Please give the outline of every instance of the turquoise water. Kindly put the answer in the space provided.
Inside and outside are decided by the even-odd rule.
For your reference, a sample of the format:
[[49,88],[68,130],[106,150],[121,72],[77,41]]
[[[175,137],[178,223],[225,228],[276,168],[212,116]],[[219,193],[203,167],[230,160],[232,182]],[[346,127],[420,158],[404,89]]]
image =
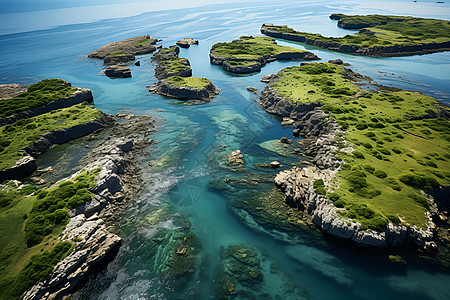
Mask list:
[[[406,266],[388,263],[387,254],[353,248],[317,234],[310,230],[286,231],[260,225],[244,210],[232,210],[231,204],[267,190],[268,185],[249,186],[226,193],[213,184],[227,178],[259,178],[269,181],[277,172],[254,167],[258,164],[279,160],[286,168],[307,159],[301,156],[283,156],[262,148],[258,144],[284,136],[291,137],[291,128],[282,128],[279,119],[267,114],[251,99],[257,97],[246,90],[248,85],[263,90],[264,84],[258,81],[263,75],[275,73],[284,67],[298,65],[298,62],[273,62],[264,67],[261,73],[244,76],[232,75],[209,63],[208,53],[211,45],[219,41],[229,41],[243,35],[258,35],[261,23],[288,24],[295,28],[334,36],[348,33],[327,18],[332,12],[409,14],[427,17],[448,18],[449,4],[415,3],[403,2],[341,2],[330,5],[320,1],[281,1],[275,2],[254,2],[204,6],[177,10],[157,10],[130,17],[109,19],[73,24],[71,12],[67,11],[67,21],[54,28],[36,27],[38,30],[0,35],[0,83],[15,82],[29,84],[45,78],[62,78],[77,86],[93,89],[96,107],[108,113],[127,112],[153,115],[157,120],[158,132],[150,137],[160,142],[152,146],[152,155],[141,159],[144,189],[121,218],[116,230],[123,238],[123,245],[116,259],[102,272],[75,295],[74,299],[214,299],[221,248],[236,244],[244,244],[260,252],[264,283],[243,287],[247,291],[237,299],[446,299],[450,298],[450,271],[408,259]],[[146,33],[163,40],[162,45],[167,46],[184,37],[193,37],[200,40],[200,45],[181,50],[180,56],[190,59],[194,76],[208,77],[222,92],[208,104],[192,105],[148,93],[146,86],[156,82],[150,54],[139,56],[141,67],[131,66],[133,79],[113,79],[98,75],[102,69],[101,61],[86,59],[85,55],[107,43]],[[278,43],[312,51],[324,60],[340,58],[351,64],[354,71],[367,75],[382,84],[420,91],[445,102],[450,103],[450,53],[394,58],[370,58],[335,53],[284,41]],[[182,278],[175,278],[165,275],[165,265],[169,246],[155,244],[154,238],[162,234],[172,240],[179,230],[177,219],[188,216],[192,224],[191,231],[197,236],[200,246],[192,273]],[[39,160],[40,167],[49,166],[56,157],[60,174],[67,174],[86,150],[75,143],[51,150]],[[224,154],[239,148],[245,154],[246,171],[243,175],[223,168]],[[154,160],[164,161],[168,158],[165,168],[152,170],[147,163]]]

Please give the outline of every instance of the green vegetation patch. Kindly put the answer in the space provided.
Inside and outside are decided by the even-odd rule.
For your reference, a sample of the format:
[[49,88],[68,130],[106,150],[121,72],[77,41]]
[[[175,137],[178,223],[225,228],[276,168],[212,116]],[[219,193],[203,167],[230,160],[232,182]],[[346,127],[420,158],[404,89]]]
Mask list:
[[58,242],[51,251],[45,251],[42,253],[33,255],[25,267],[16,277],[9,277],[0,281],[0,297],[3,299],[20,299],[23,293],[29,289],[35,284],[45,279],[51,275],[55,266],[72,251],[73,245],[69,242]]
[[243,36],[238,39],[231,42],[216,43],[212,46],[211,53],[213,55],[226,58],[229,60],[250,60],[257,61],[264,56],[276,55],[281,53],[306,52],[306,51],[290,47],[277,45],[276,41],[274,39],[266,37],[259,37]]
[[140,47],[145,46],[151,44],[152,40],[150,39],[144,38],[137,42],[132,44],[133,47]]
[[27,119],[23,119],[11,124],[0,127],[0,169],[6,169],[12,167],[22,156],[21,150],[29,146],[40,137],[59,129],[64,129],[96,120],[100,117],[101,111],[95,109],[84,103],[67,108],[56,110],[51,112]]
[[12,99],[0,101],[0,117],[6,117],[18,112],[27,110],[47,104],[58,99],[69,97],[78,89],[67,84],[64,80],[58,79],[46,79],[30,86],[27,91]]
[[79,204],[92,199],[92,194],[86,189],[95,185],[95,179],[99,173],[99,169],[81,172],[76,178],[61,183],[54,187],[37,191],[32,184],[18,187],[10,181],[0,186],[0,191],[3,196],[7,195],[10,199],[8,205],[0,208],[0,235],[2,239],[0,246],[0,299],[19,299],[21,294],[34,284],[48,276],[52,271],[54,266],[72,250],[72,245],[67,242],[60,242],[58,238],[68,221],[68,210]]
[[450,40],[450,25],[448,21],[444,20],[417,18],[411,17],[389,16],[374,15],[358,16],[339,15],[341,18],[339,22],[343,26],[349,28],[367,28],[361,33],[356,33],[352,35],[347,35],[343,37],[325,37],[319,34],[315,34],[304,32],[300,32],[286,26],[263,25],[263,28],[278,32],[301,36],[311,39],[322,41],[339,43],[345,45],[355,45],[369,48],[383,46],[406,45],[415,45],[445,42]]
[[[430,204],[421,194],[421,190],[430,190],[437,186],[450,184],[450,122],[442,118],[433,118],[441,108],[436,100],[420,93],[405,91],[382,93],[367,93],[343,77],[344,69],[330,64],[316,63],[297,67],[286,68],[278,73],[283,77],[271,86],[292,103],[305,102],[316,102],[322,104],[322,109],[338,122],[346,134],[339,138],[347,140],[355,150],[353,153],[340,152],[336,153],[344,162],[336,177],[336,190],[326,193],[337,207],[345,208],[341,216],[359,221],[364,229],[382,230],[389,221],[395,224],[414,225],[424,227],[427,221],[425,214]],[[353,95],[338,94],[339,96],[329,92],[329,88],[345,89]],[[320,190],[321,186],[316,180],[315,188]]]
[[[292,103],[309,103],[336,104],[348,99],[356,93],[358,89],[350,80],[346,79],[341,75],[344,73],[344,67],[327,63],[305,63],[301,66],[289,67],[282,70],[277,74],[282,78],[270,86],[277,91],[280,96],[287,99]],[[346,107],[344,108],[336,107],[336,109],[350,109]]]
[[164,67],[167,72],[176,73],[184,71],[189,68],[188,62],[187,59],[183,58],[171,58],[171,59],[160,62],[160,64],[163,68]]
[[206,78],[194,77],[188,77],[172,76],[165,79],[165,80],[171,84],[178,87],[184,87],[194,89],[202,89],[211,84],[210,80]]

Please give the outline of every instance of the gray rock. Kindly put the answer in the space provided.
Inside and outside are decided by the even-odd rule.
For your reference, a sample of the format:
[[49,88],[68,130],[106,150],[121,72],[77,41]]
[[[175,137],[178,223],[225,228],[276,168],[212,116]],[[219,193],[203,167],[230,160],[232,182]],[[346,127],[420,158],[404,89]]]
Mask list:
[[121,65],[111,65],[113,66],[108,66],[108,67],[104,69],[104,74],[109,77],[126,78],[132,77],[131,76],[131,71],[129,67]]

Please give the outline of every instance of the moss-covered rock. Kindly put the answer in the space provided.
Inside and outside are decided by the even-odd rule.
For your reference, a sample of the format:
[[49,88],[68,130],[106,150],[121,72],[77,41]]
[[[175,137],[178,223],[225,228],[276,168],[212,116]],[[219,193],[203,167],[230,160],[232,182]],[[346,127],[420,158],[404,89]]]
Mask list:
[[158,94],[182,100],[201,100],[208,101],[219,93],[219,90],[214,86],[210,80],[206,78],[192,77],[185,77],[173,76],[162,80],[157,83],[156,86],[152,88],[152,91]]

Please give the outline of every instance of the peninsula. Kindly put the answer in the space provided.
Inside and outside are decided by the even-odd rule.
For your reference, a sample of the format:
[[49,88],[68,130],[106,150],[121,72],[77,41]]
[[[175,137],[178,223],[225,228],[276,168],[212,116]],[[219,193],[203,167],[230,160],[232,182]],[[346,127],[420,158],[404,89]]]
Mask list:
[[444,20],[430,19],[410,17],[377,15],[353,16],[341,14],[332,14],[329,19],[338,20],[338,26],[347,29],[360,29],[358,33],[341,37],[325,37],[319,34],[310,33],[297,31],[287,26],[283,26],[268,24],[263,24],[260,29],[261,33],[273,37],[305,43],[309,45],[335,51],[353,54],[372,56],[397,56],[422,54],[446,51],[450,50],[450,24]]

